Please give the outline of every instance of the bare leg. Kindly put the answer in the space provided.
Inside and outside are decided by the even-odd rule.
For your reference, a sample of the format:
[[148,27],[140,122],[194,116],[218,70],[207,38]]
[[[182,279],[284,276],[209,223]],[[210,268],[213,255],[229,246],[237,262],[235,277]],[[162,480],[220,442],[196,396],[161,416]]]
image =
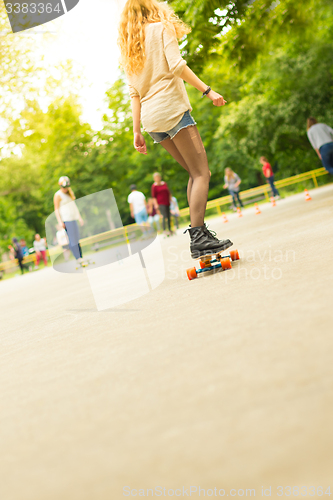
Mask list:
[[190,177],[189,178],[187,189],[187,197],[189,206],[190,206],[190,202],[192,185],[192,180],[189,168],[186,163],[184,159],[177,148],[174,142],[169,138],[164,140],[160,143],[168,153],[172,154],[171,155],[178,163],[181,166],[188,172]]
[[188,168],[192,183],[190,191],[190,209],[191,223],[192,227],[203,226],[209,187],[210,174],[206,152],[196,125],[181,129],[172,140]]

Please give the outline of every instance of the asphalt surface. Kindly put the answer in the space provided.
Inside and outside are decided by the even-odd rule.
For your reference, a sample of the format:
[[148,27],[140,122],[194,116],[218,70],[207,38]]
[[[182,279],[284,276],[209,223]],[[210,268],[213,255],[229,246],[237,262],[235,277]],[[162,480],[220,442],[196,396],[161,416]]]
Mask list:
[[241,255],[241,260],[233,263],[233,269],[191,281],[186,278],[186,268],[198,264],[189,257],[189,236],[183,234],[160,240],[165,263],[165,280],[140,298],[98,312],[87,273],[61,274],[50,268],[1,282],[0,355],[0,500],[106,500],[137,497],[176,496],[198,498],[223,496],[246,496],[262,495],[262,487],[275,498],[301,495],[317,499],[330,485],[333,494],[333,278],[332,230],[333,226],[333,183],[310,192],[313,201],[305,202],[303,193],[279,201],[274,209],[268,204],[260,205],[262,213],[256,216],[253,208],[245,209],[242,219],[233,214],[225,225],[219,217],[208,221],[221,238],[230,238]]

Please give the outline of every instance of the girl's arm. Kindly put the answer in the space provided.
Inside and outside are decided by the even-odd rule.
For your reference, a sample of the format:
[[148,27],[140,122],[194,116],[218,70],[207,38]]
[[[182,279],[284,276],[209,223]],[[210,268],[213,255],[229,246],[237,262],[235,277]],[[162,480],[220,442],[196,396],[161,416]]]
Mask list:
[[238,176],[238,179],[235,185],[235,187],[237,187],[241,184],[241,180]]
[[153,205],[156,211],[160,210],[159,209],[159,206],[156,198],[153,198]]
[[58,195],[54,195],[54,205],[55,213],[58,223],[63,227],[65,227],[60,215],[59,209],[60,203],[60,198]]
[[[208,87],[205,83],[200,80],[190,68],[186,65],[180,75],[181,78],[201,92],[205,92]],[[226,104],[226,102],[223,97],[219,94],[212,90],[207,94],[208,98],[212,100],[215,106],[222,106]]]
[[140,120],[141,110],[140,96],[134,96],[131,98],[132,114],[133,122],[134,144],[135,149],[140,153],[147,154],[147,150],[144,137],[141,132]]

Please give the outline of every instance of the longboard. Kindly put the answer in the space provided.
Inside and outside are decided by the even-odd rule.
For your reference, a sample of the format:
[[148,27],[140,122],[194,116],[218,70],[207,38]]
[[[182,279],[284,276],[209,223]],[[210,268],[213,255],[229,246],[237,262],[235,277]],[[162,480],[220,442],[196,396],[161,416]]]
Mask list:
[[200,256],[195,260],[199,260],[200,270],[195,267],[187,269],[187,275],[189,280],[197,279],[200,274],[203,275],[206,273],[210,273],[214,271],[232,269],[231,261],[240,260],[238,250],[232,250],[229,255],[221,255],[221,252]]

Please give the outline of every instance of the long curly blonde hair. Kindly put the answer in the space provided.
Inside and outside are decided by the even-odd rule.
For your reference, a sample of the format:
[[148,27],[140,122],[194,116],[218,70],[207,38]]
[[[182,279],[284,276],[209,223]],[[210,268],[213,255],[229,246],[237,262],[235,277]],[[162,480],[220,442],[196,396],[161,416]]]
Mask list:
[[191,28],[183,22],[165,2],[160,2],[156,0],[127,0],[122,12],[118,28],[118,45],[121,53],[120,64],[128,75],[139,74],[143,68],[146,59],[145,48],[145,25],[151,23],[162,22],[166,29],[179,39],[191,32]]

